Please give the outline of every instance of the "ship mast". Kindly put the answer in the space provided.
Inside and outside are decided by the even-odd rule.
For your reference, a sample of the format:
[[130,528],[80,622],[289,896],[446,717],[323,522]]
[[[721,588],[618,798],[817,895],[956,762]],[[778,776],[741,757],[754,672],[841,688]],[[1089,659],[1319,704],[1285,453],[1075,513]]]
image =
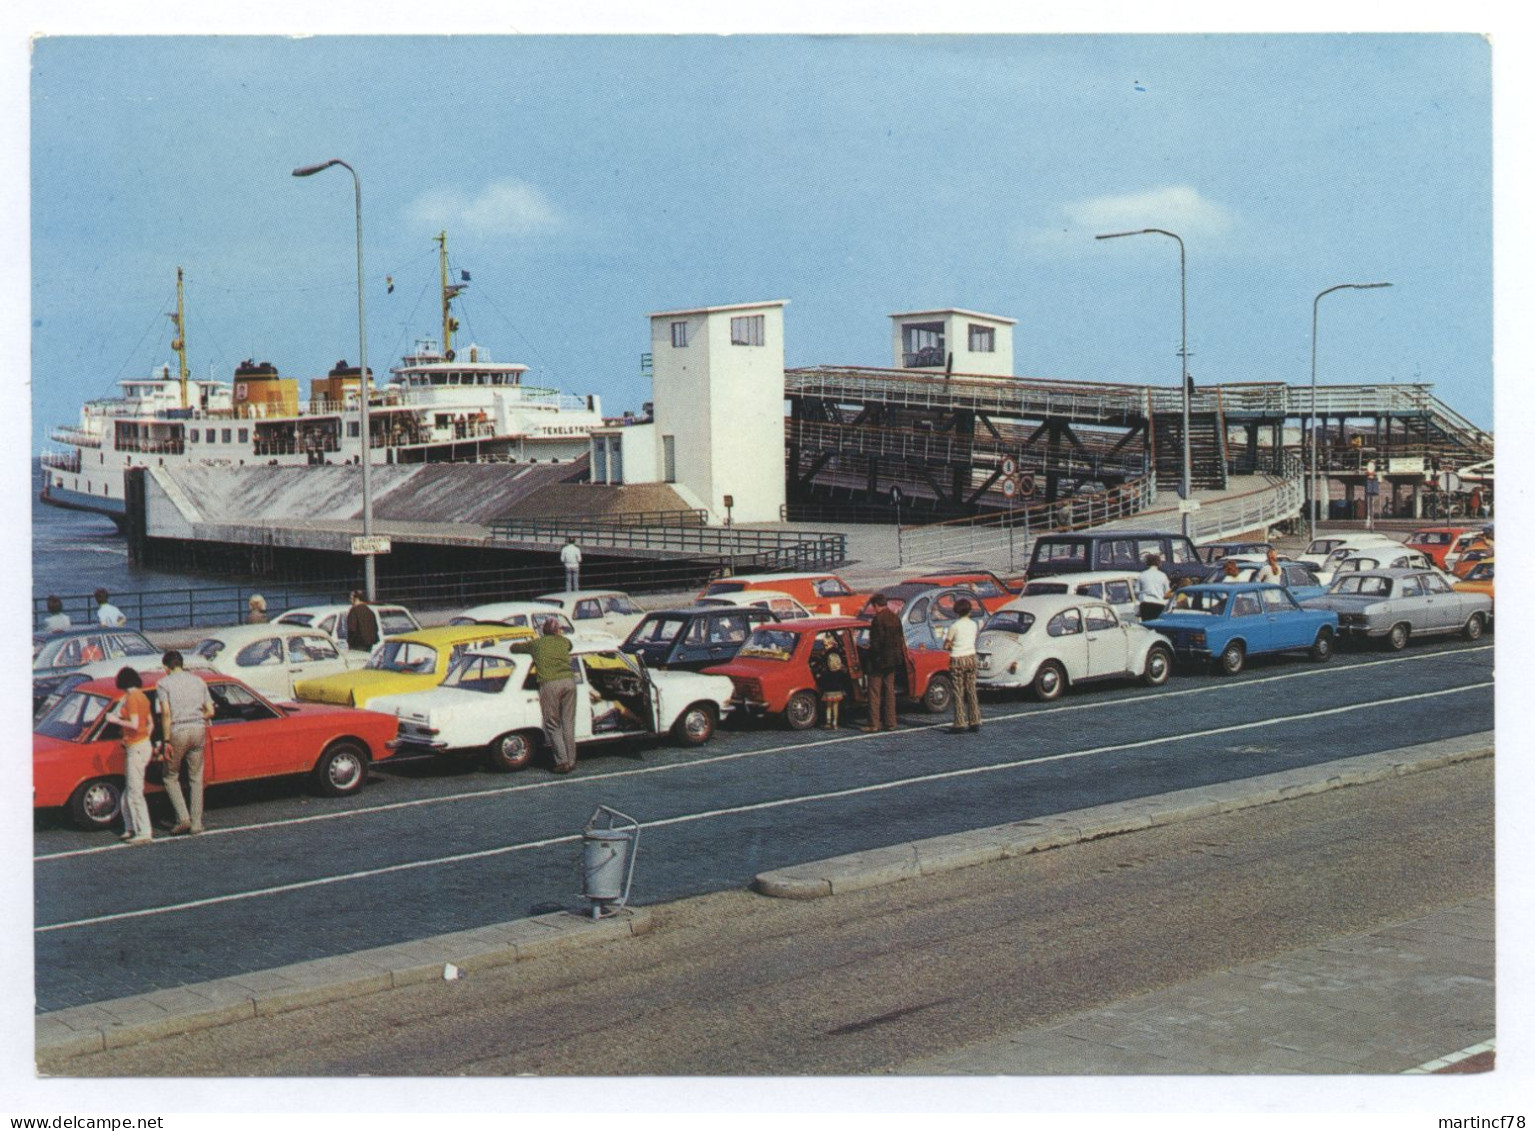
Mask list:
[[180,400],[182,409],[188,407],[187,388],[189,374],[186,357],[184,323],[184,307],[183,268],[177,266],[177,306],[176,313],[170,317],[177,333],[170,346],[177,353],[180,385]]
[[434,241],[439,243],[443,356],[451,362],[456,356],[452,346],[452,334],[459,326],[457,320],[452,317],[451,308],[452,300],[458,296],[465,287],[461,284],[450,285],[448,279],[448,261],[446,245],[446,233],[444,229]]

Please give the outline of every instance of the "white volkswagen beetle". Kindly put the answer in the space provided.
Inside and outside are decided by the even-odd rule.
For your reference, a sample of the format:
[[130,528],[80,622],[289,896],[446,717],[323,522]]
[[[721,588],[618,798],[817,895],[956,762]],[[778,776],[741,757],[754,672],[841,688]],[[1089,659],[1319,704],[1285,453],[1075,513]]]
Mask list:
[[[513,652],[505,640],[464,654],[454,665],[439,687],[426,691],[377,697],[369,702],[369,709],[398,716],[398,735],[392,747],[399,754],[421,753],[446,754],[483,750],[488,768],[505,772],[526,767],[544,742],[537,681],[529,654]],[[576,678],[576,741],[580,745],[670,732],[677,742],[688,746],[706,743],[730,708],[733,683],[729,678],[682,671],[650,671],[638,658],[613,649],[575,642],[571,659]]]
[[986,621],[977,639],[978,688],[1031,689],[1038,700],[1055,700],[1069,685],[1100,679],[1138,678],[1148,686],[1160,686],[1169,679],[1173,661],[1173,648],[1163,636],[1139,624],[1123,620],[1108,603],[1076,595],[1025,596],[1006,604]]

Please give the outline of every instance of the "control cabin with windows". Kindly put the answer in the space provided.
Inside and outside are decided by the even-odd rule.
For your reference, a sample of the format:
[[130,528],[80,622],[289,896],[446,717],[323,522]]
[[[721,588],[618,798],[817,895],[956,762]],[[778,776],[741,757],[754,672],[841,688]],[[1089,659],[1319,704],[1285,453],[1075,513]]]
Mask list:
[[957,308],[892,314],[894,367],[898,369],[1006,377],[1013,377],[1013,330],[1016,320]]

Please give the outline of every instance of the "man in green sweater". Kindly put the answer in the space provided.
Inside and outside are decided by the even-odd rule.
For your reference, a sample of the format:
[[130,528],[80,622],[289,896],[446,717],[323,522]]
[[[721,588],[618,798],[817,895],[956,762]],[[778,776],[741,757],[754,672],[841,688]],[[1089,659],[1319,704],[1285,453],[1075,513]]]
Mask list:
[[550,618],[542,625],[542,634],[535,640],[511,646],[510,651],[531,654],[539,684],[539,697],[544,734],[554,757],[553,773],[563,774],[574,770],[576,759],[575,722],[576,701],[574,673],[572,667],[570,642],[562,636],[558,619]]

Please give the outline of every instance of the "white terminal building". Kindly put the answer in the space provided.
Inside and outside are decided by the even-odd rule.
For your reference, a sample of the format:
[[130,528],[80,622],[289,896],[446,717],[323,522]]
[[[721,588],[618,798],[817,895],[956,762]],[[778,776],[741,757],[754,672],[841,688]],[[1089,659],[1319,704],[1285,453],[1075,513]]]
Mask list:
[[[785,468],[784,300],[660,312],[650,314],[654,420],[591,430],[591,477],[595,484],[669,483],[689,505],[708,511],[712,521],[778,522],[786,501]],[[894,369],[1012,378],[1014,319],[955,308],[892,314]]]

